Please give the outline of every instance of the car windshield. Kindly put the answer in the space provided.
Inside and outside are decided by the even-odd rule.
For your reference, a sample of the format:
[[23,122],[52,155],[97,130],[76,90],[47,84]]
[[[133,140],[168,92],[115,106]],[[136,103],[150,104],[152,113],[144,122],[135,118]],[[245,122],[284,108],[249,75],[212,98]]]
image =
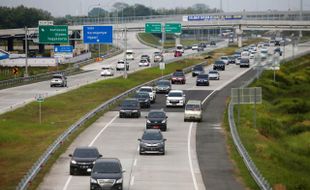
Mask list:
[[209,71],[209,74],[217,74],[219,72],[215,71]]
[[132,52],[126,52],[126,55],[132,55],[134,53]]
[[173,76],[184,76],[184,73],[182,72],[177,72],[173,73]]
[[170,92],[168,96],[171,97],[181,97],[184,95],[180,92]]
[[141,58],[148,58],[150,56],[146,55],[142,55]]
[[161,140],[162,138],[162,134],[157,132],[145,132],[142,137],[143,140]]
[[96,163],[93,169],[93,172],[96,173],[119,173],[121,172],[120,165],[118,163],[114,162],[98,162],[100,163]]
[[207,74],[205,75],[198,75],[197,78],[202,79],[208,79],[208,75]]
[[138,102],[134,100],[126,100],[122,103],[122,107],[137,107],[138,106]]
[[222,61],[215,61],[215,64],[226,64]]
[[56,76],[53,76],[53,78],[58,79],[62,79],[62,76],[58,75],[54,75]]
[[245,63],[249,63],[249,59],[241,59],[241,62]]
[[138,91],[143,92],[152,92],[152,89],[150,88],[140,88],[140,90]]
[[135,98],[149,98],[149,94],[147,93],[137,93],[136,95],[135,93]]
[[227,60],[229,58],[227,57],[221,57],[222,60]]
[[184,47],[180,46],[175,47],[180,50],[183,49],[183,48]]
[[142,63],[148,62],[144,59],[140,60],[141,64]]
[[261,53],[267,53],[269,51],[265,50],[261,50]]
[[163,112],[151,112],[148,114],[148,118],[164,118],[165,117],[165,113]]
[[187,104],[185,108],[187,110],[191,110],[196,111],[201,110],[200,105],[196,104]]
[[170,85],[170,81],[158,81],[157,84],[159,86],[169,86]]
[[195,65],[194,70],[198,71],[202,71],[203,69],[203,67],[201,66],[196,66]]
[[74,157],[89,158],[93,158],[98,157],[98,153],[96,149],[76,149],[73,154]]

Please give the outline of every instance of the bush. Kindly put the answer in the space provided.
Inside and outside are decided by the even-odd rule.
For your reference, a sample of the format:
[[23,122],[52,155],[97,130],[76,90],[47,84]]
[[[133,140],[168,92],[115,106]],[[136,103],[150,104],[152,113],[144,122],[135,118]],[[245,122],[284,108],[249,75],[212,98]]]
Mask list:
[[295,114],[299,113],[301,114],[306,113],[310,111],[310,105],[306,100],[299,98],[288,98],[284,99],[284,98],[278,101],[277,105],[275,105],[276,108],[279,112],[291,114]]

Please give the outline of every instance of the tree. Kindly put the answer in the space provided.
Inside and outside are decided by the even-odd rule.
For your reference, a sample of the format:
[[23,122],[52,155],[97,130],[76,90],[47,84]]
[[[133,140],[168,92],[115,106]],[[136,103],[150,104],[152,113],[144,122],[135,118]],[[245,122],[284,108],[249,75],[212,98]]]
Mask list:
[[114,3],[112,7],[116,9],[116,11],[121,11],[121,10],[129,7],[129,4],[121,2],[118,2]]
[[88,16],[91,17],[105,17],[105,15],[109,14],[108,11],[104,10],[105,9],[98,7],[93,8],[89,13],[88,11]]

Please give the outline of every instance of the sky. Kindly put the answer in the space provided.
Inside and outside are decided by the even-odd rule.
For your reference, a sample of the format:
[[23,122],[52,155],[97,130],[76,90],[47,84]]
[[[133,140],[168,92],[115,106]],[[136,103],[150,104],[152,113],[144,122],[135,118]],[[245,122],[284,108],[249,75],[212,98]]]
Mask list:
[[[109,10],[115,2],[124,2],[132,5],[136,3],[143,4],[149,7],[158,8],[169,8],[182,7],[188,7],[194,4],[199,3],[203,3],[207,5],[211,8],[220,8],[220,0],[0,0],[0,6],[5,6],[14,7],[19,5],[23,5],[27,7],[31,7],[38,8],[45,10],[51,13],[54,17],[64,16],[69,14],[75,16],[87,15],[87,12],[100,4],[100,6]],[[264,11],[269,9],[274,10],[300,10],[300,0],[222,0],[222,7],[225,12],[236,11]],[[310,10],[310,0],[303,0],[303,10]]]

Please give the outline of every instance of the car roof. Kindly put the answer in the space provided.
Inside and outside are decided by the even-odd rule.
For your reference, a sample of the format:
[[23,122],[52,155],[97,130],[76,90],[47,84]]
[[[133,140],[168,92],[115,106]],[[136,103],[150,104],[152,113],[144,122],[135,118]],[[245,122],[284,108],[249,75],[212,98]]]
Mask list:
[[150,110],[149,113],[154,112],[161,112],[166,113],[164,110],[160,109],[152,109],[154,110]]
[[148,129],[144,130],[144,133],[161,133],[160,130],[161,129]]
[[80,147],[76,147],[75,150],[79,149],[83,149],[86,150],[84,149],[95,150],[99,150],[95,147],[81,146]]
[[135,98],[127,98],[123,101],[139,101]]
[[109,162],[120,163],[120,160],[117,158],[98,158],[96,161],[96,163]]
[[58,73],[57,74],[53,74],[53,76],[64,76],[64,74]]
[[199,100],[188,100],[187,104],[196,104],[200,105],[201,103],[201,101]]
[[143,88],[154,88],[151,86],[144,86],[140,87],[140,89]]
[[184,93],[183,90],[172,90],[168,93],[176,92],[180,93]]
[[126,52],[133,52],[133,50],[126,50]]

